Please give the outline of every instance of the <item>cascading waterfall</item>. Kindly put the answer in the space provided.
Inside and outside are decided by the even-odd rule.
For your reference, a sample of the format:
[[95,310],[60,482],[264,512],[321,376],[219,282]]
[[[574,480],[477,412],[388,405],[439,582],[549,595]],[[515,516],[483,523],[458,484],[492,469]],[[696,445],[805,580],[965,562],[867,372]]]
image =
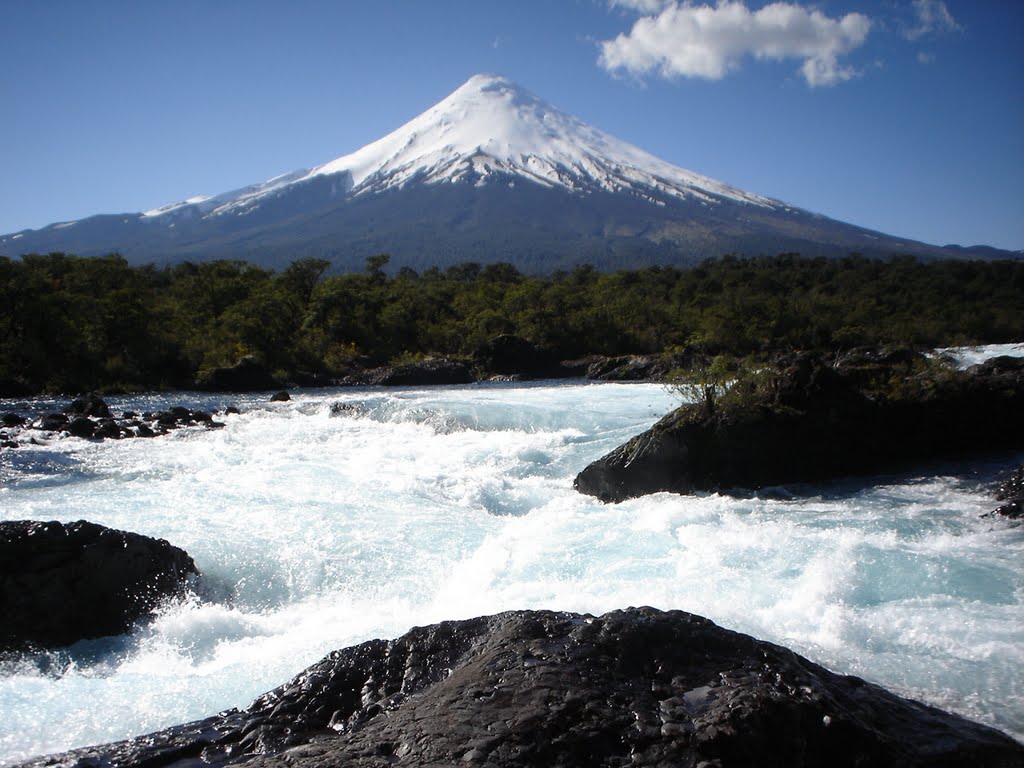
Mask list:
[[717,494],[655,495],[610,506],[572,491],[572,479],[586,464],[650,425],[676,403],[659,384],[482,384],[436,389],[307,391],[284,403],[268,403],[265,396],[151,396],[108,400],[114,410],[152,410],[171,402],[212,409],[231,402],[242,408],[221,431],[183,430],[152,440],[94,442],[67,438],[0,452],[0,518],[68,521],[83,519],[166,539],[190,552],[205,577],[200,596],[164,608],[154,622],[125,637],[82,642],[70,649],[0,661],[0,765],[69,747],[120,739],[246,704],[337,647],[400,634],[415,625],[518,608],[545,608],[596,613],[633,604],[689,610],[727,626],[791,648],[833,669],[859,676],[1024,737],[1024,528],[979,516],[993,507],[986,484],[1022,457],[921,468],[918,473],[842,481],[739,498]]

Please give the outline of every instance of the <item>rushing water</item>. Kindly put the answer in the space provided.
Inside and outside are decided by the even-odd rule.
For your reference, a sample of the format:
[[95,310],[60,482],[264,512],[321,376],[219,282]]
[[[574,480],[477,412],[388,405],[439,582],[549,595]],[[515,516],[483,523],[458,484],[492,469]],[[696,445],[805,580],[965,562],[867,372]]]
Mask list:
[[304,391],[288,403],[269,403],[266,396],[187,396],[111,399],[113,410],[147,410],[178,403],[211,409],[233,402],[244,410],[219,431],[189,429],[151,440],[93,442],[71,438],[0,452],[0,518],[74,521],[82,519],[167,539],[191,553],[207,580],[205,596],[165,608],[155,622],[126,638],[84,642],[67,651],[4,662],[0,668],[0,765],[40,753],[127,737],[246,704],[334,649],[376,637],[395,637],[412,626],[524,607],[596,612],[633,605],[686,609],[761,638],[786,645],[830,668],[865,678],[1024,737],[1024,528],[979,516],[994,506],[986,486],[1023,455],[923,468],[919,474],[875,477],[741,498],[710,494],[682,497],[663,493],[610,506],[573,492],[572,479],[586,464],[652,423],[675,403],[658,384],[540,384],[387,390]]

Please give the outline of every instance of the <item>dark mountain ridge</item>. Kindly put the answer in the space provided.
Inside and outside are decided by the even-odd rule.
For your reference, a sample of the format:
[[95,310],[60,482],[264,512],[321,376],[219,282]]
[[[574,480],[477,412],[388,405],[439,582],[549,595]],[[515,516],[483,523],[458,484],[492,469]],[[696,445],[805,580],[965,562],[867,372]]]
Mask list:
[[509,262],[526,271],[542,273],[586,263],[605,269],[662,265],[686,265],[724,254],[756,256],[795,251],[809,257],[914,255],[923,258],[1008,258],[1020,255],[989,247],[933,246],[858,227],[744,191],[675,166],[582,123],[501,77],[476,76],[434,107],[377,142],[311,170],[299,170],[266,182],[208,198],[195,198],[142,213],[106,214],[0,237],[0,254],[11,256],[62,251],[85,256],[120,253],[132,264],[239,259],[278,269],[304,256],[327,259],[337,271],[358,270],[369,255],[390,253],[392,267],[443,267],[462,262]]

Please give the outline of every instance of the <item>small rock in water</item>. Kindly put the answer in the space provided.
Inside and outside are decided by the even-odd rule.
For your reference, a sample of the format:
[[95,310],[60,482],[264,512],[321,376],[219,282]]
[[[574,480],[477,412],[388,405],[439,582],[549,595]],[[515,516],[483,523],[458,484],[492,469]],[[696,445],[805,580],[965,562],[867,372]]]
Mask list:
[[109,408],[105,401],[93,393],[89,393],[78,398],[65,408],[64,412],[69,415],[89,416],[99,418],[107,418],[111,416]]
[[92,420],[85,416],[77,416],[71,420],[69,427],[69,431],[72,436],[84,438],[92,437],[96,430],[96,425]]
[[1019,519],[1024,517],[1024,465],[1020,465],[997,489],[994,495],[995,499],[1004,503],[985,516],[988,517],[997,515],[1013,519]]
[[3,426],[8,427],[21,426],[25,424],[26,418],[16,413],[11,412],[3,414],[2,421]]
[[291,400],[289,393],[286,391],[280,391],[271,396],[271,402],[286,402]]

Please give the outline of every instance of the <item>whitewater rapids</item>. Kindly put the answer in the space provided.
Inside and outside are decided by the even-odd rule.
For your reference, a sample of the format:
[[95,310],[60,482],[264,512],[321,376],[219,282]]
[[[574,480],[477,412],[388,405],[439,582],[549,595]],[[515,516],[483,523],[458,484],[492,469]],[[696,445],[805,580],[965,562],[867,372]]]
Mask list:
[[[269,404],[267,396],[180,395],[110,398],[111,410],[154,410],[174,404],[207,409],[239,405],[222,430],[187,429],[156,439],[95,442],[70,438],[0,452],[0,518],[95,522],[166,539],[192,554],[206,581],[202,596],[163,609],[156,621],[127,637],[83,642],[68,650],[0,662],[0,765],[71,747],[120,739],[248,703],[332,650],[376,637],[396,637],[412,626],[520,608],[601,612],[634,604],[691,611],[731,628],[782,644],[837,671],[856,675],[1024,738],[1024,527],[979,516],[996,505],[987,494],[992,481],[1024,456],[999,456],[968,464],[928,465],[917,472],[785,489],[742,498],[711,494],[682,497],[663,493],[610,506],[572,491],[572,479],[584,466],[650,425],[678,403],[660,384],[539,383],[396,390],[320,390],[297,393],[291,402]],[[54,410],[62,403],[32,402],[35,411]]]

